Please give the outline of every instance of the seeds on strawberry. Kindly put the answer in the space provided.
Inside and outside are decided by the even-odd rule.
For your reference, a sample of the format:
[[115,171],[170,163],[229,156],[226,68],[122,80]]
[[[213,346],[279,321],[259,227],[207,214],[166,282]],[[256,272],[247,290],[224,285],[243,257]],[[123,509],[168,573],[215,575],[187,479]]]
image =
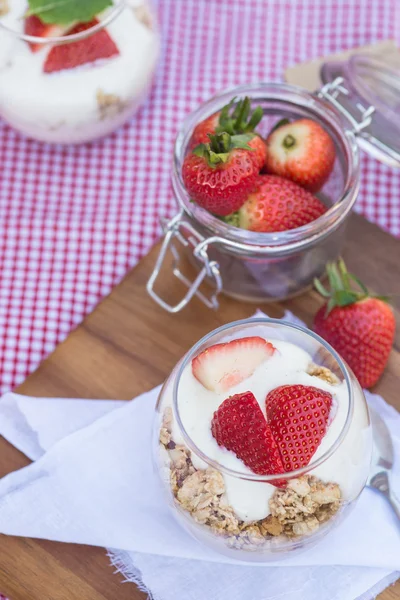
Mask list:
[[[333,346],[349,365],[363,388],[368,388],[375,385],[384,372],[390,353],[393,344],[396,324],[393,312],[388,303],[382,299],[369,294],[368,289],[353,275],[349,274],[343,261],[339,261],[338,265],[331,263],[326,266],[330,284],[329,292],[319,281],[314,282],[318,290],[328,300],[315,315],[314,322],[314,330]],[[351,286],[351,281],[357,285],[358,290]]]
[[284,385],[273,390],[267,395],[266,402],[267,419],[273,436],[277,444],[285,471],[288,472],[308,465],[325,435],[332,403],[331,393],[312,386],[296,385]]
[[[119,55],[119,50],[109,34],[105,29],[103,29],[82,39],[74,42],[55,46],[50,50],[44,65],[44,73],[50,73],[57,72],[62,70],[75,68],[84,64],[95,62],[97,60],[110,58]],[[85,31],[95,26],[99,21],[96,19],[88,23],[79,24],[69,31],[66,37],[78,33]]]
[[[282,462],[275,442],[268,424],[254,395],[250,391],[229,397],[223,402],[213,416],[211,427],[212,434],[219,445],[235,453],[254,473],[262,475],[270,475],[284,472]],[[279,481],[274,484],[279,486],[283,483]]]
[[310,223],[325,213],[327,209],[323,203],[309,192],[292,182],[281,177],[270,175],[260,175],[256,182],[256,189],[248,198],[239,211],[239,226],[250,231],[263,232],[276,232],[290,230]]
[[186,156],[182,169],[182,177],[187,190],[193,200],[202,207],[215,215],[224,216],[236,211],[245,201],[248,195],[253,189],[258,173],[258,167],[252,151],[248,145],[251,134],[234,136],[224,133],[209,136],[210,142],[206,144],[201,144]]
[[309,119],[300,119],[291,123],[285,124],[273,130],[267,138],[267,153],[266,168],[269,173],[279,175],[295,182],[311,192],[319,191],[331,174],[335,160],[335,146],[329,134],[316,122]]
[[261,337],[247,337],[230,341],[230,342],[213,345],[202,352],[192,360],[192,372],[195,378],[207,389],[219,393],[226,391],[251,376],[258,366],[263,362],[271,357],[275,350],[274,346]]

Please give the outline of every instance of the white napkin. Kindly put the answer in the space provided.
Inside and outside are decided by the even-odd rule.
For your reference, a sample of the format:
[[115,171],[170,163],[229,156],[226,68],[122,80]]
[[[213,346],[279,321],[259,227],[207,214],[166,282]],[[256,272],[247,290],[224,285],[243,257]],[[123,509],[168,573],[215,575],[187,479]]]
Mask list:
[[[201,546],[176,524],[163,500],[159,484],[152,465],[151,446],[154,407],[158,392],[158,387],[131,402],[37,399],[8,394],[0,401],[0,434],[37,462],[0,480],[0,533],[96,545],[116,549],[110,551],[112,561],[128,578],[150,592],[154,600],[203,600],[208,597],[218,600],[318,600],[369,600],[397,578],[396,570],[400,569],[400,539],[398,525],[390,508],[379,494],[366,488],[355,509],[341,525],[315,547],[287,560],[261,565],[248,566],[218,555]],[[391,429],[397,455],[400,451],[399,414],[379,397],[368,394],[368,400],[382,415]],[[400,491],[400,468],[392,483]],[[294,317],[287,313],[286,321]]]

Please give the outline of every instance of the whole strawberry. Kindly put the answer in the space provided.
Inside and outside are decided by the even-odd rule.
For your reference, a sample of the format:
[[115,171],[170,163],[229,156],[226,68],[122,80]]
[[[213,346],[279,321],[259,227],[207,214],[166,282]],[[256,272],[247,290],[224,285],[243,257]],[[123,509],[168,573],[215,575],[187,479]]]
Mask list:
[[301,119],[296,121],[279,126],[272,131],[266,140],[267,146],[267,153],[266,168],[268,172],[284,177],[293,181],[311,192],[318,192],[331,174],[335,160],[335,146],[329,134],[316,122],[309,119]]
[[250,134],[248,144],[253,150],[260,169],[264,166],[266,159],[266,146],[264,141],[255,131],[255,129],[263,117],[262,107],[258,107],[251,113],[251,105],[249,97],[246,97],[235,104],[235,98],[227,105],[223,108],[198,124],[193,131],[190,142],[190,148],[209,141],[208,134],[213,134],[226,132],[231,135],[246,134]]
[[248,145],[251,134],[246,134],[232,136],[224,132],[213,135],[209,134],[209,143],[197,145],[185,158],[182,169],[183,180],[191,199],[214,215],[225,216],[238,210],[254,187],[259,170],[256,159]]
[[[394,340],[395,328],[395,318],[392,310],[384,298],[370,295],[366,287],[353,275],[349,274],[343,261],[341,259],[338,264],[332,263],[327,265],[327,270],[330,286],[330,292],[319,281],[315,280],[316,289],[328,300],[315,315],[314,322],[314,330],[333,346],[349,365],[363,388],[368,388],[376,384],[385,369]],[[351,285],[351,281],[357,284],[358,289],[354,290]]]
[[256,182],[256,189],[248,198],[239,211],[238,226],[251,231],[262,232],[276,232],[290,230],[312,222],[326,212],[326,208],[324,204],[309,192],[289,180],[273,175],[260,175]]

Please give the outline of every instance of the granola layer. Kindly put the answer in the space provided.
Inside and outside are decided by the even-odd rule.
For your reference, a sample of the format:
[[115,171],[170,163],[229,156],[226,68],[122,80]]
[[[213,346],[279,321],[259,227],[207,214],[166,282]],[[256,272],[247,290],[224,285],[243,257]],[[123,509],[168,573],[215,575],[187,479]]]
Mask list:
[[[215,534],[227,537],[229,546],[251,550],[257,550],[270,540],[279,536],[283,538],[295,538],[313,533],[324,523],[334,516],[341,504],[341,492],[338,484],[330,482],[326,483],[312,475],[305,475],[288,481],[286,488],[277,488],[269,501],[270,514],[264,519],[253,522],[245,522],[238,518],[227,499],[224,478],[220,472],[210,467],[206,469],[196,469],[192,463],[190,451],[184,445],[176,444],[172,438],[172,409],[168,406],[164,412],[162,426],[160,430],[160,442],[168,453],[170,460],[170,484],[176,503],[198,523],[210,528]],[[328,371],[318,366],[312,374],[325,379],[335,377]]]

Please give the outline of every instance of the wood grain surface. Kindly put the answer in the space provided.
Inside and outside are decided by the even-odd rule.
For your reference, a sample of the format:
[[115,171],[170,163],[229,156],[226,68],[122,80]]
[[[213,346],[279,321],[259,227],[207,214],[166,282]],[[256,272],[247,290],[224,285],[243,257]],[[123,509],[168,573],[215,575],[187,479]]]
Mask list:
[[[146,294],[145,287],[158,250],[158,245],[126,277],[113,291],[26,381],[17,391],[34,396],[129,399],[163,381],[182,354],[203,335],[221,324],[251,316],[256,306],[222,298],[219,312],[212,312],[196,300],[179,315],[169,315],[155,305]],[[121,585],[122,578],[114,573],[103,549],[44,541],[0,536],[0,590],[14,600],[141,600],[146,597],[131,584]],[[345,257],[350,268],[378,292],[395,294],[394,301],[397,318],[400,310],[400,242],[354,214],[350,221]],[[400,385],[400,334],[399,330],[386,373],[375,390],[400,409],[398,389]],[[310,292],[298,298],[281,304],[270,304],[259,307],[275,317],[279,317],[287,307],[309,324],[321,301],[315,292]],[[0,437],[0,477],[29,463],[28,459]],[[175,296],[181,289],[173,283],[170,273],[166,271],[160,285],[168,295]],[[400,600],[400,583],[381,593],[380,600]]]

